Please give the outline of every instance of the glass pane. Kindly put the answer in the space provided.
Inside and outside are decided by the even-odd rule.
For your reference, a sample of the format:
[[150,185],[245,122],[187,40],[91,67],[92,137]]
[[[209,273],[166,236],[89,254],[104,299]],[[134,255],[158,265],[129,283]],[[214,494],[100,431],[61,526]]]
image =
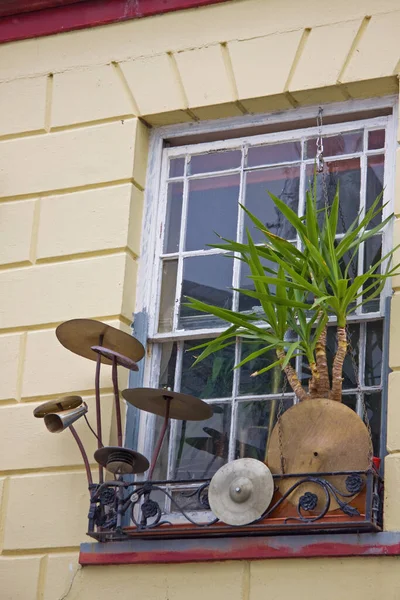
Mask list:
[[[340,204],[339,219],[337,233],[344,233],[357,217],[360,207],[360,161],[359,158],[325,163],[325,174],[317,174],[317,205],[319,209],[323,209],[326,204],[330,205],[336,192],[338,184],[340,185]],[[307,165],[306,175],[307,189],[312,185],[314,174],[314,165]],[[324,177],[327,195],[327,199],[324,187]],[[323,219],[323,213],[320,217],[320,223]]]
[[219,171],[237,168],[241,166],[241,158],[242,154],[241,150],[229,150],[231,151],[217,152],[212,152],[205,154],[192,156],[190,160],[190,173],[194,174]]
[[186,479],[196,479],[211,478],[216,471],[227,462],[229,449],[229,437],[231,417],[231,404],[213,404],[214,415],[206,421],[177,421],[177,431],[175,441],[176,462],[175,467],[175,478],[179,480]]
[[[232,305],[232,288],[233,265],[233,259],[220,254],[216,255],[185,258],[183,262],[183,278],[181,302],[185,302],[185,297],[189,296],[210,304],[230,309]],[[181,304],[179,320],[179,328],[190,329],[206,328],[216,326],[222,326],[223,322],[219,319],[210,315],[196,311]]]
[[182,177],[184,174],[185,158],[176,158],[170,160],[169,177],[173,178],[174,177]]
[[[167,479],[168,475],[168,461],[169,441],[169,437],[167,434],[164,439],[154,472],[152,479],[155,480],[163,480]],[[152,454],[157,444],[164,421],[163,417],[154,416],[154,428],[153,449]],[[164,496],[164,494],[160,497]]]
[[235,441],[235,458],[253,458],[265,462],[267,459],[267,449],[268,439],[276,423],[279,412],[283,412],[293,404],[292,400],[285,399],[280,407],[280,400],[244,401],[238,403],[237,416],[237,438]]
[[367,329],[366,344],[365,369],[365,385],[372,386],[377,386],[381,384],[382,361],[382,356],[383,350],[382,346],[383,340],[383,321],[372,321],[366,325]]
[[[363,132],[355,132],[346,134],[327,137],[323,136],[323,152],[325,157],[337,156],[344,154],[350,154],[363,151]],[[307,158],[314,158],[316,154],[316,138],[307,140]]]
[[193,366],[196,359],[201,353],[202,349],[196,350],[192,350],[193,347],[197,346],[207,340],[191,340],[184,343],[183,363],[182,367],[181,392],[193,395],[203,399],[224,398],[232,396],[233,374],[235,351],[235,344],[230,345],[218,352],[209,356],[199,363]]
[[236,239],[238,205],[240,178],[239,175],[210,178],[189,181],[187,225],[185,249],[189,251],[207,248],[207,245],[220,242],[219,236],[230,239]]
[[[382,243],[382,239],[380,235],[377,235],[367,240],[364,245],[364,271],[375,265],[381,259]],[[363,305],[362,310],[365,313],[379,311],[380,303],[380,294],[367,302]],[[369,291],[368,289],[374,282],[374,278],[369,278],[364,285],[362,289],[367,290],[363,296],[363,301],[368,300],[376,290],[376,286],[373,286]],[[377,273],[381,273],[380,265],[375,272]]]
[[183,182],[177,182],[168,184],[167,206],[167,210],[164,233],[164,253],[178,252],[179,247],[183,194]]
[[247,165],[249,167],[261,165],[276,164],[275,163],[296,161],[301,159],[301,142],[285,142],[287,143],[265,145],[265,146],[250,147],[248,150]]
[[356,413],[357,407],[357,396],[354,394],[344,394],[342,398],[342,402],[352,410]]
[[[297,213],[298,209],[299,189],[299,175],[300,171],[298,167],[280,167],[256,171],[247,173],[246,179],[245,200],[246,207],[252,213],[273,233],[287,239],[295,239],[296,233],[294,229],[276,208],[268,193],[270,192],[282,200]],[[256,243],[265,242],[265,236],[253,224],[249,217],[245,215],[245,228],[249,228],[252,237]]]
[[[240,292],[239,297],[239,311],[246,311],[259,312],[263,314],[259,300],[246,295]],[[255,291],[255,286],[254,281],[250,278],[251,272],[247,263],[241,261],[240,268],[240,289],[252,291]],[[276,272],[276,264],[263,259],[261,261],[265,268],[269,268],[275,272]],[[275,294],[275,286],[270,285],[270,293]],[[269,275],[271,273],[267,272],[265,273]]]
[[158,332],[163,332],[172,331],[173,327],[173,320],[175,300],[177,276],[178,260],[172,260],[168,261],[164,261],[162,268],[162,280],[160,304]]
[[368,393],[364,394],[364,400],[366,407],[367,415],[369,423],[371,430],[374,453],[375,456],[379,456],[381,448],[380,440],[381,430],[381,394],[379,391],[374,393]]
[[161,357],[160,370],[159,383],[158,387],[163,388],[169,388],[174,391],[175,374],[177,351],[177,343],[167,342],[161,345]]
[[368,149],[370,150],[384,148],[385,144],[385,130],[377,130],[373,131],[368,132]]
[[[259,395],[276,394],[282,392],[282,381],[283,383],[282,371],[279,365],[272,369],[260,375],[255,376],[254,373],[264,368],[277,360],[276,353],[271,350],[257,357],[246,363],[240,368],[239,385],[239,395]],[[265,344],[259,343],[252,344],[243,342],[241,348],[241,360],[266,346]]]
[[[379,155],[377,156],[368,157],[367,168],[367,179],[366,202],[366,211],[370,208],[376,199],[383,191],[384,167],[384,155]],[[371,221],[369,227],[371,229],[380,223],[382,219],[382,214],[378,213]],[[377,207],[378,208],[382,208],[382,197]]]

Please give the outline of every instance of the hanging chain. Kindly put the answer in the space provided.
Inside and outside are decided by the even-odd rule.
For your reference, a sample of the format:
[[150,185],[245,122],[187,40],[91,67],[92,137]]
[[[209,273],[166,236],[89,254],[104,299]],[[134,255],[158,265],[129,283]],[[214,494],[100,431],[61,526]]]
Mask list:
[[280,455],[281,469],[281,475],[285,474],[285,459],[283,453],[283,434],[282,429],[281,418],[285,410],[284,403],[284,399],[287,387],[288,382],[287,377],[285,372],[283,370],[283,374],[282,391],[278,407],[277,417],[278,427],[278,439]]
[[323,110],[320,106],[317,117],[318,134],[316,142],[316,169],[318,173],[322,173],[324,169],[323,145],[322,133],[323,119],[322,121]]

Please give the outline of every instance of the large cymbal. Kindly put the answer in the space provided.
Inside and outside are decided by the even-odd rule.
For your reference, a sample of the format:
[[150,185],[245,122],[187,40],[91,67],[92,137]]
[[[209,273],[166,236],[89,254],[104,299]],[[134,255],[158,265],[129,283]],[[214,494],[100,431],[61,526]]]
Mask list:
[[[281,454],[284,458],[285,474],[348,471],[359,471],[368,469],[371,443],[367,428],[359,416],[344,404],[326,399],[314,399],[299,403],[286,411],[275,426],[272,432],[268,448],[268,465],[274,474],[281,473]],[[305,483],[297,488],[287,499],[296,506],[299,499],[307,490],[319,496],[316,510],[321,510],[326,502],[325,492],[320,485]],[[326,477],[341,492],[349,494],[345,484],[346,476]],[[288,478],[278,481],[279,491],[283,494],[291,488],[301,478]],[[331,496],[330,511],[338,508],[337,501]]]
[[[136,362],[142,359],[145,353],[143,345],[134,337],[122,331],[111,326],[95,320],[89,319],[75,319],[65,322],[58,326],[56,330],[56,335],[61,344],[70,351],[81,356],[96,361],[99,354],[92,350],[92,346],[100,346],[116,352],[128,358],[132,361]],[[112,364],[112,360],[101,354],[101,362],[107,364]]]
[[144,473],[149,467],[149,462],[146,457],[139,453],[129,449],[121,447],[102,447],[94,452],[94,458],[98,463],[109,471],[115,474],[125,474]]
[[268,507],[272,499],[274,491],[274,485],[273,478],[269,469],[265,464],[255,459],[245,458],[230,462],[219,469],[211,480],[208,493],[208,499],[212,512],[222,521],[230,525],[246,525],[261,517]]
[[203,401],[193,396],[175,392],[164,389],[142,388],[136,388],[132,389],[127,389],[122,392],[122,396],[131,404],[142,410],[164,417],[166,416],[167,400],[171,398],[169,416],[174,419],[183,420],[205,420],[211,417],[213,413],[212,407]]
[[69,410],[74,409],[82,405],[83,401],[81,397],[75,395],[71,395],[60,398],[56,400],[49,401],[40,405],[34,409],[33,413],[35,417],[40,418],[44,418],[47,414],[60,412]]

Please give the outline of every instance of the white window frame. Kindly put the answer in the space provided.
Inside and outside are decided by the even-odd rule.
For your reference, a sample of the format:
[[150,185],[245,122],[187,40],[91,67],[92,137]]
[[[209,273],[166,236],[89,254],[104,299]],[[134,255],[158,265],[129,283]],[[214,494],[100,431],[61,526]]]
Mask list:
[[[158,387],[158,370],[155,361],[159,361],[159,356],[154,358],[151,343],[194,337],[207,337],[211,332],[215,335],[216,329],[197,330],[171,333],[157,333],[158,306],[160,293],[160,270],[158,266],[163,233],[159,215],[164,215],[166,206],[166,193],[160,193],[162,183],[166,178],[167,161],[163,157],[166,140],[204,135],[219,132],[221,140],[224,138],[224,131],[229,131],[231,136],[234,130],[250,130],[249,134],[244,136],[238,133],[238,138],[213,142],[191,142],[186,146],[177,146],[168,149],[168,157],[177,156],[196,146],[196,153],[219,149],[227,149],[240,146],[244,144],[251,146],[263,142],[282,142],[297,139],[303,135],[318,135],[318,127],[307,127],[283,132],[252,135],[250,129],[280,123],[297,122],[307,119],[315,119],[318,112],[318,106],[313,106],[262,115],[161,127],[152,131],[150,136],[148,172],[144,203],[144,215],[142,235],[142,244],[138,275],[135,313],[143,313],[147,315],[148,329],[147,338],[149,342],[144,367],[143,386]],[[397,96],[388,97],[323,105],[323,114],[325,119],[333,115],[342,116],[344,120],[340,125],[340,133],[354,129],[357,124],[378,127],[384,122],[387,127],[385,150],[385,202],[390,202],[385,210],[387,214],[393,213],[395,160],[398,102]],[[148,456],[151,454],[154,442],[154,415],[141,411],[138,425],[137,450]],[[351,121],[351,114],[385,108],[392,110],[392,115]],[[323,126],[323,135],[339,132],[338,124]],[[385,238],[386,244],[393,239],[389,231]],[[385,307],[381,306],[381,314],[374,317],[383,316]],[[199,250],[192,254],[201,255],[204,251]],[[392,285],[388,280],[386,293]],[[383,247],[383,253],[390,249]]]

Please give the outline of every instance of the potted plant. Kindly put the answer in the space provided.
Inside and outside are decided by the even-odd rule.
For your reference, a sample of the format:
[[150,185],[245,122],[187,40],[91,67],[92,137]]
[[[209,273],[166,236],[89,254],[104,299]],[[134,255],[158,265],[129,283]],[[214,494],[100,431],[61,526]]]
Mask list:
[[[282,415],[269,438],[268,464],[273,472],[284,471],[279,465],[284,457],[288,473],[361,469],[367,468],[372,457],[370,437],[361,419],[342,403],[343,366],[348,348],[347,329],[348,318],[357,308],[380,294],[388,279],[396,273],[400,265],[391,266],[395,248],[366,269],[363,274],[351,275],[350,266],[368,239],[380,233],[392,218],[392,215],[375,225],[376,217],[382,213],[382,196],[378,196],[364,216],[360,215],[341,236],[337,237],[339,214],[339,188],[330,206],[326,205],[322,210],[317,208],[317,185],[314,177],[314,184],[306,194],[305,216],[301,218],[281,200],[272,194],[269,195],[277,210],[299,234],[300,246],[295,245],[269,231],[263,223],[242,206],[253,223],[265,236],[264,243],[256,245],[247,229],[247,241],[243,243],[224,239],[216,247],[234,254],[235,258],[248,264],[255,290],[243,289],[236,290],[259,301],[262,310],[248,313],[237,312],[207,304],[193,298],[188,298],[188,307],[211,314],[229,323],[229,327],[216,338],[198,346],[202,351],[196,362],[234,342],[236,337],[263,344],[261,348],[249,353],[235,368],[274,350],[277,359],[254,374],[254,377],[278,366],[284,371],[290,386],[300,402]],[[329,378],[326,347],[328,321],[336,325],[337,344]],[[299,354],[308,363],[310,374],[308,389],[303,387],[291,362]],[[286,430],[283,435],[280,429],[286,422]],[[291,411],[293,416],[283,421]]]

